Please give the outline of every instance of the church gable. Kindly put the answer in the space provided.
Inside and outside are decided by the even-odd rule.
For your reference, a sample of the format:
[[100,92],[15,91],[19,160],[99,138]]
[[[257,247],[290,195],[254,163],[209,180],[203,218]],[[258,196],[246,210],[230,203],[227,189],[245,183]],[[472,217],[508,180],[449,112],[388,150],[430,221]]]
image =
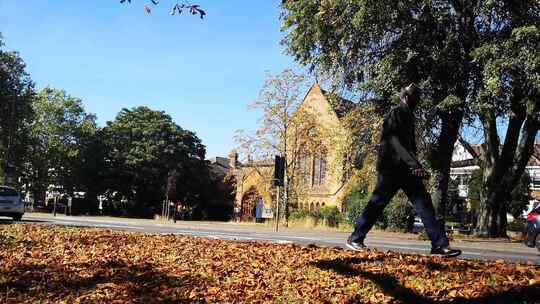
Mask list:
[[313,114],[317,123],[326,127],[337,127],[342,126],[340,120],[350,111],[354,108],[355,104],[352,102],[334,95],[320,88],[319,84],[314,84],[308,91],[302,103],[299,105],[299,109],[306,110]]

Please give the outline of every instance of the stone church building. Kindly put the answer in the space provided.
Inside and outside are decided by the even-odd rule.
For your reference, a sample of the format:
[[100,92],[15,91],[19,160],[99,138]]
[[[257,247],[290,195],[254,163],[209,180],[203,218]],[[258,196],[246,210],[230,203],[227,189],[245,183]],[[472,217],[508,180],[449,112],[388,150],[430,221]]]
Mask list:
[[[345,115],[353,109],[356,104],[322,90],[318,84],[313,84],[295,112],[304,111],[314,118],[298,145],[295,164],[295,176],[293,182],[298,190],[295,196],[290,198],[290,206],[294,208],[317,212],[324,206],[335,206],[342,211],[341,201],[347,183],[346,160],[343,155],[343,149],[347,144],[352,135],[343,122]],[[236,191],[235,208],[237,216],[243,220],[251,220],[255,218],[272,218],[276,200],[276,189],[273,185],[273,172],[274,168],[273,159],[268,161],[257,161],[249,160],[243,163],[238,161],[238,154],[232,153],[229,157],[233,173],[236,177]]]

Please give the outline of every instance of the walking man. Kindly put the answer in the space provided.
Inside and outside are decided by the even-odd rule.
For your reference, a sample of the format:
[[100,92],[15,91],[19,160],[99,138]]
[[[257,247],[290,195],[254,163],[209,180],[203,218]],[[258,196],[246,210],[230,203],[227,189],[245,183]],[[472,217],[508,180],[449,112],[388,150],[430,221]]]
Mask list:
[[378,173],[376,186],[370,199],[362,214],[357,218],[354,231],[348,239],[346,244],[348,248],[358,251],[365,250],[364,240],[367,234],[381,215],[384,209],[398,190],[402,189],[412,203],[416,212],[421,218],[432,245],[431,254],[447,257],[454,257],[460,255],[462,251],[449,248],[449,242],[443,227],[438,223],[430,196],[422,180],[428,178],[428,173],[421,165],[416,156],[417,149],[415,140],[414,111],[420,101],[420,90],[415,84],[411,84],[402,90],[400,96],[401,101],[399,105],[393,108],[385,118],[383,124],[378,154],[377,169]]

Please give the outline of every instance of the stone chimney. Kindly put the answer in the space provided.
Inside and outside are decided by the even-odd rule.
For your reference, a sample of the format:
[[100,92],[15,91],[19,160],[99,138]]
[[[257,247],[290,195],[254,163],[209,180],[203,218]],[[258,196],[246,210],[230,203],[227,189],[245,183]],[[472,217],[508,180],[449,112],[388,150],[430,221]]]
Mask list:
[[237,168],[239,164],[238,160],[239,156],[237,151],[236,150],[232,150],[229,154],[228,156],[229,162],[229,166],[233,169]]

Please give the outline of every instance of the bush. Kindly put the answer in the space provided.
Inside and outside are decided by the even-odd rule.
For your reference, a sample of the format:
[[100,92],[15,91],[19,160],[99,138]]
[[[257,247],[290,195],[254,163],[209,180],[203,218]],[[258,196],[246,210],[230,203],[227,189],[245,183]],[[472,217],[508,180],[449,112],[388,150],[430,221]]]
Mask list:
[[[357,217],[361,214],[367,205],[369,198],[367,194],[363,191],[350,192],[344,199],[343,204],[347,209],[346,215],[347,221],[353,226],[355,225]],[[385,222],[385,217],[383,216],[376,222],[375,227],[385,229],[387,225]]]
[[404,194],[401,192],[395,196],[386,208],[383,214],[384,220],[388,229],[404,232],[411,232],[413,229],[415,213],[413,208]]
[[289,219],[294,221],[295,220],[300,220],[305,219],[313,215],[307,210],[301,209],[296,209],[291,212],[289,216]]
[[517,218],[513,221],[509,223],[508,222],[507,229],[509,231],[518,232],[522,232],[526,231],[526,222],[524,219],[520,218]]
[[291,212],[289,216],[289,221],[291,222],[295,222],[298,224],[306,225],[310,227],[313,227],[318,225],[322,218],[321,217],[319,213],[314,213],[307,210],[299,209],[298,209],[291,211]]
[[320,210],[320,217],[324,220],[327,225],[331,227],[335,227],[339,225],[339,223],[343,221],[343,217],[339,210],[336,206],[323,206]]
[[[388,229],[406,232],[412,231],[414,223],[414,217],[415,213],[413,208],[404,194],[401,192],[393,198],[393,199],[384,210],[382,215],[376,222],[375,227],[382,229]],[[350,224],[354,226],[357,218],[363,211],[367,205],[369,197],[365,192],[357,191],[349,194],[345,197],[343,202],[346,207],[347,213],[347,219]]]

